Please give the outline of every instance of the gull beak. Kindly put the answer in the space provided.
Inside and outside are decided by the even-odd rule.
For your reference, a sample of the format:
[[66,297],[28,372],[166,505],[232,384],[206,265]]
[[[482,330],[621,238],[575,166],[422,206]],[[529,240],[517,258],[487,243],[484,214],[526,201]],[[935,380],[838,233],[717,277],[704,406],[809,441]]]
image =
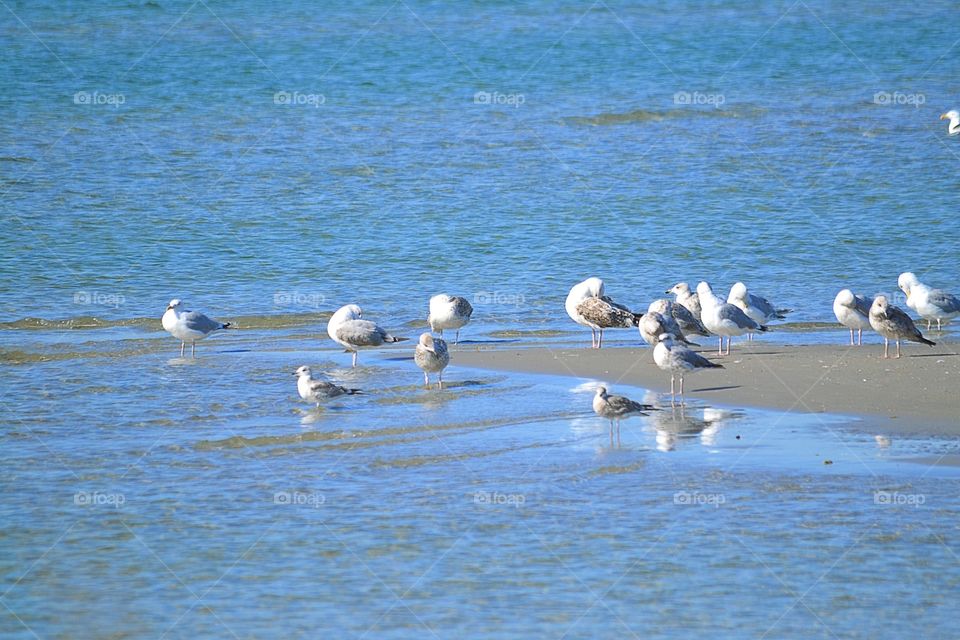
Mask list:
[[942,114],[941,114],[939,118],[940,120],[944,120],[948,119],[948,117],[946,113]]
[[672,290],[667,290],[663,292],[666,294],[672,293]]

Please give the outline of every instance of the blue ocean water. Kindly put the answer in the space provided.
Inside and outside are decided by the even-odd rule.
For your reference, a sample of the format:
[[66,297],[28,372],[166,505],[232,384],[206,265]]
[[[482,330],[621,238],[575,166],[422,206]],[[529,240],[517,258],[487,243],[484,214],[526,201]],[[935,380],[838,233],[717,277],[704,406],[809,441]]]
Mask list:
[[[562,311],[571,284],[597,274],[615,298],[640,309],[677,281],[710,280],[721,292],[738,280],[788,308],[807,341],[847,339],[842,331],[824,331],[837,289],[895,292],[897,274],[910,269],[931,283],[958,290],[957,166],[960,148],[938,115],[960,104],[954,54],[960,18],[953,3],[816,2],[412,2],[305,3],[178,1],[60,3],[40,0],[0,6],[0,381],[4,414],[0,436],[0,630],[14,637],[265,635],[555,637],[689,636],[692,629],[768,637],[901,637],[921,624],[934,636],[952,633],[949,593],[956,591],[956,476],[898,460],[953,452],[951,441],[895,441],[890,450],[843,431],[844,419],[693,406],[694,420],[669,412],[625,423],[622,447],[611,446],[576,382],[451,369],[449,395],[425,391],[404,350],[361,356],[362,369],[350,371],[323,331],[328,313],[351,301],[389,328],[414,336],[423,328],[428,296],[443,291],[470,297],[476,309],[466,340],[585,341]],[[158,326],[164,307],[175,296],[240,328],[200,345],[198,362],[171,361],[177,346]],[[298,406],[289,372],[305,362],[370,392],[316,414]]]

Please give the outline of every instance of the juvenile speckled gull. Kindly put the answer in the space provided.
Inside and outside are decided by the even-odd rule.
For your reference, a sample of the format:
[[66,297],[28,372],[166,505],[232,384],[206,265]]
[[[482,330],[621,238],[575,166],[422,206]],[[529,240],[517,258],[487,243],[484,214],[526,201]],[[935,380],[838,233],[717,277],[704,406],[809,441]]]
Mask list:
[[702,320],[702,306],[697,293],[691,291],[687,282],[681,282],[676,284],[664,293],[674,293],[676,302],[690,311],[696,319]]
[[886,296],[880,295],[875,298],[870,310],[869,317],[872,328],[884,338],[884,358],[889,358],[888,349],[889,339],[896,339],[897,353],[896,358],[901,358],[900,341],[905,340],[921,343],[932,346],[936,343],[923,337],[910,317],[900,309],[888,303]]
[[327,333],[336,342],[342,345],[345,349],[353,354],[352,365],[356,367],[357,353],[359,349],[378,347],[386,343],[394,343],[408,339],[406,338],[394,337],[371,321],[363,320],[361,308],[355,304],[350,304],[342,307],[336,311],[328,322]]
[[869,320],[869,314],[873,299],[863,295],[855,294],[849,289],[843,289],[837,295],[833,304],[833,310],[838,321],[850,330],[850,345],[854,345],[854,330],[857,330],[857,344],[862,345],[862,330],[871,328]]
[[730,354],[730,345],[732,337],[753,331],[767,331],[766,327],[759,324],[749,317],[738,307],[732,304],[723,302],[714,295],[710,286],[707,282],[700,282],[697,287],[697,291],[702,308],[702,314],[701,318],[706,328],[719,336],[720,347],[718,351],[718,355],[724,355],[723,346],[723,338],[727,336],[727,347],[726,354]]
[[565,301],[565,309],[569,317],[577,323],[583,326],[591,328],[592,336],[591,348],[597,348],[597,326],[587,321],[580,313],[578,309],[579,304],[584,300],[591,297],[599,297],[603,295],[604,289],[604,282],[599,278],[591,277],[575,285],[571,288]]
[[603,330],[609,328],[627,328],[635,326],[642,314],[635,314],[626,307],[615,302],[610,298],[604,295],[604,283],[598,278],[589,278],[573,287],[568,294],[565,307],[569,316],[579,324],[590,327],[592,332],[592,348],[602,348]]
[[232,324],[215,321],[202,313],[195,311],[184,310],[181,300],[173,299],[169,303],[162,317],[162,326],[168,333],[181,340],[180,358],[183,357],[186,342],[191,342],[191,357],[195,357],[196,342],[205,338],[216,331],[228,328]]
[[[657,311],[648,310],[643,316],[638,324],[638,329],[643,340],[652,347],[657,345],[662,334],[670,334],[679,342],[687,344],[694,344],[687,341],[679,325],[673,317]],[[657,306],[654,302],[652,308]]]
[[683,387],[684,375],[708,368],[723,368],[721,364],[714,363],[697,353],[680,344],[676,343],[670,334],[664,334],[659,337],[659,341],[654,350],[654,361],[660,369],[671,373],[671,399],[675,399],[675,377],[679,376],[680,386],[679,391],[682,403],[683,397]]
[[937,322],[938,331],[942,329],[942,322],[948,322],[960,314],[960,298],[939,289],[934,289],[920,282],[912,272],[905,272],[898,277],[898,286],[907,296],[906,304],[920,315],[927,323],[927,329],[930,330],[933,320]]
[[443,339],[434,337],[429,333],[422,333],[415,348],[414,360],[416,365],[423,370],[425,385],[430,386],[429,373],[438,373],[438,389],[443,389],[442,373],[450,361],[450,357],[447,344]]
[[344,395],[352,395],[360,393],[360,389],[347,388],[322,380],[317,380],[312,377],[311,369],[307,366],[301,366],[292,374],[298,376],[297,387],[299,395],[303,400],[316,404],[318,409],[323,401]]
[[452,296],[445,294],[439,294],[430,298],[429,304],[428,321],[432,331],[438,332],[442,338],[444,329],[456,329],[455,344],[458,343],[460,329],[470,322],[473,310],[472,306],[466,298],[459,296]]
[[606,387],[600,386],[596,391],[592,404],[594,412],[598,415],[610,421],[610,433],[612,442],[614,424],[616,424],[618,436],[620,423],[622,419],[637,415],[648,415],[644,412],[653,409],[652,405],[642,404],[622,396],[608,394]]

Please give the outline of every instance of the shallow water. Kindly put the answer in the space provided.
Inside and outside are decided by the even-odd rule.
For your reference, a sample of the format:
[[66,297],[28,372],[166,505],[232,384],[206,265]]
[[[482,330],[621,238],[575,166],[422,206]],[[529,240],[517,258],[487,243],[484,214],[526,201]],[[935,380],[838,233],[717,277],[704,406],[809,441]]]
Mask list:
[[[590,382],[450,368],[445,392],[426,391],[405,347],[362,356],[356,372],[325,336],[328,314],[351,301],[394,332],[413,337],[423,330],[428,295],[443,291],[468,296],[476,310],[463,346],[586,344],[562,311],[568,287],[590,274],[605,277],[609,295],[640,309],[677,281],[709,278],[721,292],[738,279],[793,312],[770,341],[846,343],[846,332],[832,328],[831,302],[839,287],[890,292],[906,268],[939,286],[957,289],[956,144],[937,115],[956,104],[958,86],[949,71],[960,17],[952,3],[670,3],[355,3],[342,7],[257,2],[10,3],[0,20],[5,55],[0,75],[0,489],[0,635],[18,637],[266,636],[493,637],[689,636],[691,629],[767,637],[902,637],[922,626],[927,636],[947,636],[957,585],[957,470],[956,443],[946,439],[901,439],[883,447],[849,418],[694,405],[627,421],[618,446],[590,409]],[[173,296],[239,327],[200,344],[197,361],[179,359],[158,318]],[[317,412],[298,403],[291,371],[303,363],[366,392]],[[608,346],[638,344],[636,332],[609,332]],[[875,101],[878,91],[923,104]]]

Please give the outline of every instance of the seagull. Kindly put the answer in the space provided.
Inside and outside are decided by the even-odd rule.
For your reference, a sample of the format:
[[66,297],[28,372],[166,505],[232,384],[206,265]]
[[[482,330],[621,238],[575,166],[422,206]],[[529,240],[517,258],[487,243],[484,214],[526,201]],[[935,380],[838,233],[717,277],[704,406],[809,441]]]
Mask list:
[[884,358],[889,358],[888,349],[889,339],[896,339],[897,349],[896,358],[901,358],[900,341],[905,340],[922,343],[932,346],[937,343],[924,338],[911,319],[907,314],[897,307],[889,304],[886,296],[879,295],[874,300],[870,309],[869,318],[872,328],[885,339]]
[[621,419],[637,415],[649,415],[644,412],[655,408],[650,405],[639,403],[623,396],[610,395],[605,387],[599,386],[596,391],[592,404],[594,412],[598,415],[610,421],[610,436],[612,442],[614,424],[616,424],[618,434]]
[[444,329],[456,329],[455,344],[459,342],[459,330],[470,322],[473,308],[469,301],[464,297],[439,294],[430,298],[429,305],[429,311],[427,321],[433,331],[438,331],[442,338]]
[[[641,319],[638,325],[639,331],[643,340],[652,347],[657,345],[661,335],[666,334],[673,335],[674,339],[685,344],[694,344],[686,340],[679,325],[673,317],[657,311],[648,311]],[[651,307],[657,306],[654,303]]]
[[671,373],[671,402],[675,397],[675,377],[679,375],[681,403],[683,402],[683,381],[685,373],[691,373],[708,368],[723,368],[721,364],[714,363],[697,353],[682,345],[675,342],[673,336],[665,333],[659,336],[659,341],[654,350],[654,361],[660,369]]
[[304,401],[315,403],[319,409],[322,402],[342,395],[354,395],[362,392],[358,389],[347,388],[322,380],[312,378],[311,368],[307,366],[301,366],[292,374],[298,376],[297,387],[299,395]]
[[636,326],[642,314],[635,314],[626,307],[615,302],[610,298],[604,295],[604,282],[598,278],[589,278],[571,288],[564,305],[568,314],[576,323],[592,328],[592,348],[602,348],[603,329],[608,328],[627,328]]
[[342,307],[335,312],[328,322],[327,331],[332,340],[340,344],[349,352],[353,353],[352,365],[356,367],[358,349],[378,347],[385,343],[392,343],[407,340],[407,338],[394,337],[371,321],[362,319],[362,310],[357,304],[350,304]]
[[685,336],[689,334],[693,335],[710,336],[709,332],[698,318],[694,316],[692,312],[681,304],[677,304],[666,299],[662,298],[652,302],[648,307],[648,312],[657,312],[665,316],[671,317],[675,321]]
[[589,322],[582,316],[578,310],[578,306],[584,299],[592,297],[602,297],[604,290],[604,282],[599,278],[591,277],[571,287],[565,302],[565,309],[571,319],[577,323],[591,328],[592,336],[591,348],[597,348],[596,325]]
[[939,289],[932,289],[928,286],[920,283],[914,273],[906,272],[898,277],[898,286],[907,296],[906,304],[927,321],[927,329],[930,330],[933,320],[937,321],[938,331],[942,329],[942,323],[960,315],[960,298]]
[[719,336],[720,344],[718,355],[724,355],[723,348],[723,338],[727,336],[727,345],[726,356],[730,353],[731,337],[754,331],[766,331],[767,327],[758,323],[749,317],[738,307],[729,303],[724,303],[714,295],[710,286],[707,282],[703,281],[697,285],[697,292],[702,308],[702,314],[701,318],[706,328]]
[[863,295],[855,294],[849,289],[843,289],[837,295],[833,304],[833,310],[838,321],[850,330],[850,345],[854,345],[854,329],[857,330],[857,344],[862,345],[862,330],[870,328],[869,314],[873,299]]
[[196,342],[205,338],[213,332],[231,327],[231,323],[221,323],[213,320],[202,313],[183,309],[182,301],[178,299],[173,299],[169,303],[162,317],[162,327],[169,333],[181,341],[180,357],[183,358],[185,343],[189,341],[191,345],[191,357],[195,357],[195,350]]
[[949,120],[948,127],[948,135],[955,135],[960,134],[960,113],[956,110],[950,110],[940,116],[940,120]]
[[442,389],[442,371],[451,362],[446,342],[441,338],[436,338],[426,332],[421,334],[415,349],[414,361],[424,372],[425,385],[430,386],[429,373],[436,372],[438,376],[438,389]]
[[691,291],[687,282],[680,282],[675,285],[664,293],[673,293],[678,304],[688,309],[696,319],[702,320],[702,307],[697,293]]
[[[740,308],[750,318],[760,325],[764,325],[775,319],[784,319],[788,309],[778,309],[765,298],[749,293],[744,283],[738,282],[732,286],[728,295],[727,302]],[[748,339],[752,339],[753,331],[748,334]]]

